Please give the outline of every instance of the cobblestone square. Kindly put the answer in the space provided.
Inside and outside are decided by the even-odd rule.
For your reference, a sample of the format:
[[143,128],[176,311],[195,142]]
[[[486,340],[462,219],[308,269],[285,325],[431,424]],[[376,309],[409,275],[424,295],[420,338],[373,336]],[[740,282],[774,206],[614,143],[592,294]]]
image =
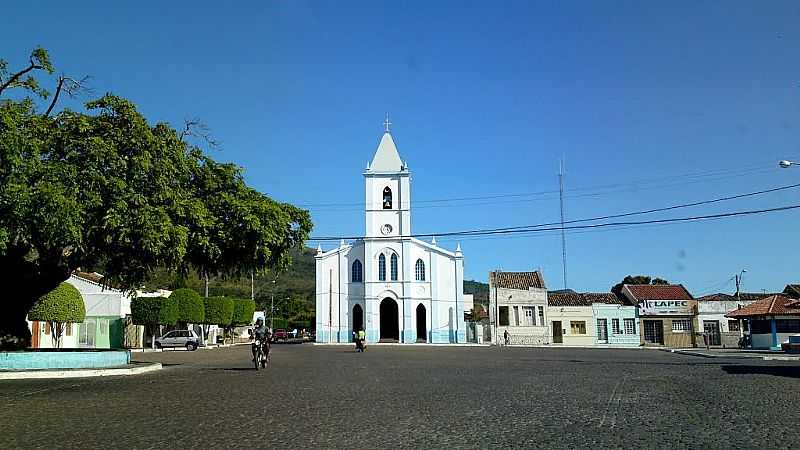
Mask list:
[[255,372],[250,363],[248,345],[224,349],[135,354],[136,361],[162,361],[164,370],[150,374],[127,377],[56,380],[24,380],[0,382],[0,412],[3,418],[0,448],[237,448],[241,447],[326,448],[464,448],[487,447],[570,448],[797,448],[796,414],[800,381],[800,366],[795,362],[696,357],[653,350],[615,350],[607,349],[434,347],[372,346],[360,355],[347,346],[302,345],[275,345],[270,368]]

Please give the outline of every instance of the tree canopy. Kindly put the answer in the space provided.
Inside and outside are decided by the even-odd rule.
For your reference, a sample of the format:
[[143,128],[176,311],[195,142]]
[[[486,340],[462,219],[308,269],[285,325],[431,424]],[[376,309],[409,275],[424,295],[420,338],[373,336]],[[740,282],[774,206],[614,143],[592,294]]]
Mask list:
[[144,325],[149,327],[153,327],[159,325],[174,325],[178,319],[178,312],[177,303],[170,298],[160,297],[136,297],[131,302],[131,314],[132,322],[137,325]]
[[[245,184],[241,167],[215,161],[185,139],[188,135],[165,123],[150,124],[131,102],[110,93],[86,103],[84,112],[65,109],[52,116],[41,112],[37,101],[49,96],[32,74],[54,72],[47,52],[39,47],[31,54],[30,65],[9,72],[7,62],[0,59],[0,277],[12,291],[0,301],[0,347],[26,345],[30,337],[24,319],[35,299],[59,285],[77,267],[102,267],[107,280],[126,290],[136,288],[157,266],[185,274],[192,271],[206,275],[235,276],[284,267],[289,263],[288,250],[303,244],[312,227],[309,213],[290,204],[276,202]],[[6,93],[16,89],[20,94],[11,99]]]
[[85,307],[82,296],[77,288],[67,283],[63,282],[53,290],[44,295],[38,299],[29,312],[28,319],[34,321],[40,321],[66,323],[76,323],[83,322],[85,315]]
[[233,305],[234,305],[231,323],[232,326],[246,326],[252,324],[256,306],[254,300],[250,299],[237,299],[239,298],[235,299]]
[[628,275],[619,283],[618,283],[611,288],[611,292],[617,294],[617,295],[621,294],[623,284],[636,284],[659,285],[666,285],[670,284],[668,280],[657,277],[653,278],[649,276],[643,275]]
[[223,327],[227,327],[232,323],[234,308],[234,304],[233,299],[224,297],[207,297],[209,298],[204,298],[205,316],[203,323],[209,325],[218,325]]
[[169,298],[176,303],[177,313],[177,322],[182,323],[202,323],[205,317],[203,300],[197,292],[191,289],[186,288],[182,288],[174,291],[170,294]]

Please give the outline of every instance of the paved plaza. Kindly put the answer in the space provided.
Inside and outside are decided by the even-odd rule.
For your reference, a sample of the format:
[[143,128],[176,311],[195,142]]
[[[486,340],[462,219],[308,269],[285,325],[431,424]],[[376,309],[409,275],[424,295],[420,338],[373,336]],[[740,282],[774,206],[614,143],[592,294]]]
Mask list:
[[248,346],[193,352],[180,351],[134,355],[137,361],[162,361],[164,369],[156,373],[126,377],[56,380],[21,380],[0,382],[0,415],[3,419],[0,448],[239,448],[243,447],[322,448],[457,447],[598,448],[787,448],[800,446],[796,425],[800,387],[800,363],[700,357],[648,350],[523,348],[480,348],[371,346],[364,354],[355,354],[349,346],[275,345],[270,369],[257,372],[251,368]]

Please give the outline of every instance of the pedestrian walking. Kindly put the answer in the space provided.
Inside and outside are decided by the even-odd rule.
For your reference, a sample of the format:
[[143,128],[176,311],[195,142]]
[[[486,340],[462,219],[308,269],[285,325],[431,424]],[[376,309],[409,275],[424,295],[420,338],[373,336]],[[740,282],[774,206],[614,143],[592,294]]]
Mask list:
[[504,341],[506,346],[508,346],[510,343],[510,335],[507,329],[504,332]]

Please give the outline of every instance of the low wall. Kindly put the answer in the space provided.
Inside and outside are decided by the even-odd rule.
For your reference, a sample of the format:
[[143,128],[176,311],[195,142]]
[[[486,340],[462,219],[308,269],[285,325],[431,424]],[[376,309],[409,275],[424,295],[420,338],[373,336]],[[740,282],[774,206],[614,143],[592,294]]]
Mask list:
[[0,352],[0,370],[61,369],[84,368],[99,368],[123,366],[130,363],[130,350],[89,350],[67,349],[65,350],[39,350]]

